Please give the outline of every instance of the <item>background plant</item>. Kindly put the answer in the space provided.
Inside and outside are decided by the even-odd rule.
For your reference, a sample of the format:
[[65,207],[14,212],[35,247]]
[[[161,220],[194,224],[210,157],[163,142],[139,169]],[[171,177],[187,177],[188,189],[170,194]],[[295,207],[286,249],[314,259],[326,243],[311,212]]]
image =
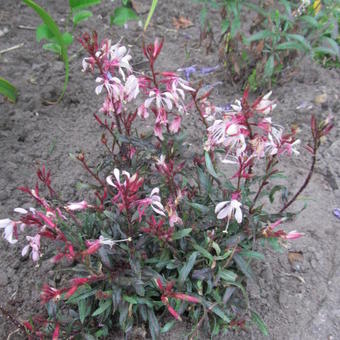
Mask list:
[[[93,6],[100,4],[102,0],[69,0],[69,5],[68,14],[64,31],[60,28],[56,22],[47,11],[32,0],[22,0],[37,13],[43,21],[43,24],[39,25],[36,30],[36,38],[37,42],[44,40],[48,41],[42,47],[44,49],[55,53],[62,58],[65,66],[65,78],[63,90],[58,100],[61,100],[67,88],[69,77],[69,62],[68,49],[74,41],[74,30],[79,23],[85,21],[94,15],[89,9]],[[120,26],[124,25],[131,20],[137,20],[138,16],[133,9],[129,0],[122,0],[122,6],[116,8],[113,14],[110,18],[110,23]],[[72,25],[70,28],[70,21],[72,21]]]
[[284,70],[291,68],[298,61],[300,56],[308,55],[312,58],[323,61],[323,64],[331,65],[331,59],[335,66],[339,59],[339,37],[338,33],[339,17],[339,4],[335,1],[302,1],[298,3],[284,0],[275,2],[271,1],[258,1],[252,2],[240,0],[226,1],[202,0],[203,6],[201,13],[202,28],[209,27],[208,17],[209,9],[218,9],[221,16],[220,58],[224,63],[228,76],[234,83],[249,84],[253,90],[269,85],[283,74]]
[[[22,187],[22,191],[32,197],[37,206],[29,209],[16,208],[17,219],[0,219],[0,225],[8,242],[16,243],[19,234],[28,230],[27,244],[22,251],[22,255],[30,254],[34,262],[49,259],[55,262],[68,261],[70,266],[60,287],[42,285],[41,302],[47,306],[47,315],[35,316],[21,325],[31,337],[47,335],[57,338],[103,338],[118,324],[128,336],[134,325],[147,324],[151,337],[157,339],[160,333],[169,331],[176,320],[188,319],[193,325],[192,337],[202,326],[213,335],[238,327],[244,327],[249,320],[256,322],[265,335],[267,330],[259,315],[249,305],[244,287],[246,279],[257,280],[249,265],[253,259],[262,260],[264,256],[254,249],[254,240],[260,239],[278,247],[281,242],[300,237],[301,233],[294,231],[288,233],[278,227],[294,214],[286,212],[309,183],[315,166],[317,152],[322,141],[332,127],[331,116],[319,123],[313,117],[311,121],[312,142],[305,147],[312,156],[312,166],[302,186],[292,195],[285,195],[278,213],[269,213],[264,198],[268,197],[272,203],[280,190],[287,191],[280,185],[271,185],[272,181],[281,176],[279,166],[286,156],[298,155],[297,129],[283,134],[283,128],[273,123],[270,116],[277,104],[270,99],[270,93],[250,103],[248,91],[227,110],[214,105],[209,100],[209,92],[194,88],[174,72],[157,70],[156,61],[163,45],[162,39],[143,46],[143,52],[149,63],[149,72],[136,77],[130,64],[131,56],[126,47],[106,40],[99,42],[96,33],[83,35],[82,43],[89,55],[83,60],[83,70],[96,73],[96,94],[105,96],[104,103],[95,118],[103,130],[101,141],[108,154],[96,168],[83,152],[74,156],[94,180],[83,187],[93,193],[92,198],[78,202],[63,202],[52,183],[52,174],[43,167],[36,172],[39,182],[34,188]],[[186,147],[182,118],[188,114],[193,115],[196,110],[205,130],[201,148],[188,159],[183,157]],[[230,165],[233,174],[229,176],[222,171],[221,162]],[[45,248],[48,241],[53,243],[56,251],[53,255]],[[152,126],[151,132],[141,126],[146,118]]]

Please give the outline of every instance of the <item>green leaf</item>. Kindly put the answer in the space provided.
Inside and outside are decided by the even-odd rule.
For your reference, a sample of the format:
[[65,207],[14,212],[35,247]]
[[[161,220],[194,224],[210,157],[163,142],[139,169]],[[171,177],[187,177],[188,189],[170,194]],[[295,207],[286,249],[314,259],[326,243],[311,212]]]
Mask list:
[[16,87],[6,80],[4,78],[0,77],[0,94],[4,96],[13,102],[16,102],[17,98],[17,91]]
[[265,65],[264,70],[264,77],[266,78],[270,78],[272,76],[274,69],[274,57],[272,54],[268,59]]
[[224,280],[227,281],[236,281],[237,277],[237,274],[232,271],[224,269],[220,269],[218,273],[218,276]]
[[53,34],[45,23],[39,25],[36,30],[36,41],[39,42],[44,39],[49,40],[53,39],[54,38],[54,34]]
[[48,51],[52,52],[56,54],[61,55],[61,49],[59,44],[55,43],[47,43],[43,45],[42,48]]
[[64,32],[62,36],[63,38],[64,44],[67,46],[71,45],[73,41],[73,37],[69,32],[65,32],[65,34]]
[[251,258],[258,260],[264,261],[265,260],[265,256],[261,253],[254,251],[246,250],[242,250],[239,254],[244,257]]
[[250,43],[254,41],[261,40],[263,40],[269,37],[272,37],[273,35],[273,33],[271,31],[267,30],[262,30],[260,31],[255,33],[248,38],[245,39],[246,43]]
[[221,35],[225,34],[227,31],[230,25],[230,23],[228,19],[224,19],[224,20],[221,25]]
[[237,266],[241,271],[247,278],[252,280],[255,281],[255,277],[251,269],[244,259],[238,254],[235,254],[233,258],[236,263]]
[[275,49],[278,50],[297,50],[304,51],[304,47],[298,42],[294,41],[289,41],[282,43],[275,46]]
[[310,26],[314,28],[318,28],[319,24],[317,20],[314,17],[305,15],[306,16],[303,16],[299,17],[300,20],[304,22]]
[[212,255],[205,249],[197,244],[194,244],[193,246],[195,250],[196,250],[204,257],[208,259],[209,259],[212,263],[214,259],[213,255]]
[[67,47],[64,42],[63,37],[60,31],[58,26],[52,18],[43,8],[38,5],[32,0],[23,0],[23,2],[33,9],[40,17],[47,26],[49,30],[53,33],[55,39],[60,46],[61,50],[61,55],[64,63],[65,69],[65,78],[64,83],[63,90],[57,102],[59,102],[63,97],[66,91],[69,78],[69,63],[67,51]]
[[217,306],[216,306],[212,308],[212,312],[214,313],[224,321],[224,322],[228,323],[232,320]]
[[137,304],[137,300],[136,297],[125,295],[123,295],[123,300],[131,304]]
[[160,329],[160,327],[158,321],[156,317],[153,309],[150,308],[149,307],[147,312],[148,314],[149,325],[150,333],[152,337],[153,340],[155,340],[159,339]]
[[232,38],[234,38],[238,32],[240,28],[241,25],[240,18],[238,15],[237,17],[235,17],[232,21],[230,32]]
[[311,47],[309,43],[302,35],[296,34],[287,34],[287,37],[294,40],[298,41],[304,48],[307,51],[311,50]]
[[149,24],[156,8],[158,1],[159,0],[153,0],[151,5],[149,11],[146,21],[144,25],[144,32],[146,31]]
[[207,169],[210,175],[217,179],[218,179],[218,176],[215,170],[211,160],[210,156],[208,152],[205,152],[205,161]]
[[193,252],[190,256],[188,260],[182,268],[179,273],[179,281],[181,285],[183,285],[187,278],[195,263],[196,259],[198,255],[198,252]]
[[107,300],[101,303],[100,304],[99,308],[95,310],[93,314],[92,315],[93,317],[99,315],[103,313],[109,308],[110,308],[112,304],[112,300],[110,299],[108,300]]
[[91,11],[87,10],[82,10],[82,11],[75,13],[72,19],[73,21],[74,26],[76,26],[82,21],[84,21],[93,16],[93,13]]
[[125,23],[132,20],[138,20],[139,18],[137,14],[131,8],[125,7],[119,7],[115,9],[113,15],[110,16],[110,22],[111,26],[113,24],[119,26],[124,26]]
[[271,190],[269,194],[269,199],[271,204],[272,202],[273,204],[274,200],[275,193],[279,191],[283,188],[285,187],[281,185],[275,185]]
[[318,53],[325,55],[332,55],[336,56],[337,55],[333,49],[327,47],[323,47],[319,46],[321,47],[316,47],[312,49],[314,56],[317,52]]
[[210,208],[204,205],[197,203],[192,202],[188,202],[189,205],[196,210],[204,214],[207,214],[210,210]]
[[100,4],[101,2],[101,0],[69,0],[69,5],[72,10],[72,11],[77,10],[78,10],[89,7],[95,5]]
[[334,55],[337,55],[339,58],[339,46],[337,42],[333,39],[329,37],[325,36],[322,39],[322,41],[327,43],[331,48],[334,51]]
[[175,320],[173,320],[168,322],[161,328],[160,333],[162,333],[162,334],[167,332],[172,328],[175,323]]
[[90,316],[91,310],[91,305],[84,299],[79,301],[78,302],[78,306],[79,318],[81,323],[84,324],[85,319],[89,314]]
[[255,311],[251,311],[251,318],[252,320],[257,326],[264,336],[269,336],[268,330],[266,325],[262,319]]
[[177,240],[187,236],[191,233],[192,229],[193,228],[185,228],[187,229],[182,229],[178,231],[173,233],[172,238],[172,240]]

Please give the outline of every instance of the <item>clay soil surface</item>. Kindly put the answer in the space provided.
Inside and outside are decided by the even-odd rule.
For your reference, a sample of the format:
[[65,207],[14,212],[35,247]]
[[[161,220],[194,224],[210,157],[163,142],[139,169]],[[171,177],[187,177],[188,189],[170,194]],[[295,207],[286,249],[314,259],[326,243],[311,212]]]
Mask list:
[[[312,183],[304,193],[308,206],[296,219],[285,226],[288,231],[296,229],[305,233],[305,237],[290,243],[282,254],[265,249],[266,261],[255,265],[254,269],[258,275],[258,282],[249,282],[247,287],[252,307],[262,316],[268,327],[270,339],[285,340],[316,339],[340,339],[340,221],[332,213],[333,209],[340,206],[340,170],[339,99],[340,77],[339,70],[327,70],[308,60],[301,60],[294,76],[273,88],[273,95],[277,100],[278,106],[273,115],[273,120],[288,128],[292,122],[301,128],[300,136],[304,144],[308,141],[310,112],[319,117],[332,113],[335,117],[335,127],[320,153]],[[64,74],[63,63],[36,43],[34,30],[18,26],[36,27],[42,22],[33,11],[19,1],[0,0],[0,30],[5,33],[0,38],[0,50],[24,43],[22,47],[0,55],[0,75],[14,83],[20,93],[17,104],[11,104],[0,97],[0,218],[14,217],[13,208],[18,207],[30,207],[30,199],[15,189],[22,185],[34,185],[37,165],[45,164],[52,172],[54,185],[61,191],[65,200],[74,200],[82,198],[75,185],[87,178],[79,164],[69,158],[69,154],[82,150],[93,157],[93,162],[99,159],[103,150],[100,144],[101,132],[92,115],[100,108],[103,98],[94,94],[95,82],[93,76],[81,72],[81,61],[84,55],[80,50],[81,46],[76,42],[71,46],[70,81],[65,97],[58,105],[46,105],[46,100],[54,100],[62,87]],[[217,43],[213,42],[213,52],[206,54],[204,44],[199,45],[199,5],[191,1],[160,1],[147,36],[151,41],[156,35],[165,37],[164,51],[158,62],[159,69],[172,71],[195,64],[198,68],[218,65]],[[35,267],[31,260],[20,256],[25,239],[12,246],[0,238],[0,304],[17,318],[21,320],[41,309],[39,301],[40,288],[44,282],[50,283],[61,278],[53,274],[53,266],[48,260]],[[101,5],[93,8],[94,16],[75,30],[76,37],[86,30],[97,30],[100,38],[109,37],[115,42],[123,38],[122,43],[130,45],[136,70],[142,71],[145,66],[141,50],[141,30],[136,23],[131,23],[127,29],[109,27],[109,16],[115,3],[107,0]],[[217,104],[226,104],[241,96],[242,92],[233,88],[221,69],[208,75],[195,74],[192,79],[196,82],[201,78],[206,85],[219,83],[215,86],[213,97]],[[301,148],[301,156],[294,158],[283,164],[289,178],[289,187],[292,193],[302,182],[310,165],[310,159]],[[68,2],[64,0],[46,0],[40,2],[51,14],[61,26],[65,24]],[[228,334],[220,339],[260,339],[264,338],[254,326],[246,331]],[[198,135],[199,125],[189,118],[186,128],[191,136],[191,144],[199,148],[202,142]],[[0,339],[6,339],[9,334],[16,330],[16,326],[0,314]],[[187,17],[193,22],[193,26],[177,31],[173,27],[172,18],[181,15]],[[191,325],[180,324],[165,339],[183,339]],[[145,19],[149,1],[138,1],[141,18]],[[304,203],[297,202],[291,210],[298,210]],[[215,37],[217,42],[219,26],[215,25]],[[323,94],[321,102],[314,99]],[[17,334],[10,338],[24,338]],[[206,335],[201,334],[201,339],[207,339]]]

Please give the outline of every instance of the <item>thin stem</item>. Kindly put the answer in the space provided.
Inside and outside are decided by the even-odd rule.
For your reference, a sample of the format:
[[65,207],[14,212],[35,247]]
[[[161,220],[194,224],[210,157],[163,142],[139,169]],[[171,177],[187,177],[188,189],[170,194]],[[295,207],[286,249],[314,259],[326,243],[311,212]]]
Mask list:
[[192,92],[190,92],[192,96],[195,106],[200,115],[201,120],[205,126],[206,129],[208,129],[208,127],[209,127],[207,122],[200,108],[199,107],[198,103],[197,103],[195,94]]
[[290,201],[286,203],[283,207],[279,212],[280,213],[284,212],[298,197],[307,186],[309,183],[313,174],[316,162],[316,158],[318,147],[318,142],[317,138],[314,138],[314,143],[312,159],[312,163],[310,169],[306,178],[303,184],[302,185]]

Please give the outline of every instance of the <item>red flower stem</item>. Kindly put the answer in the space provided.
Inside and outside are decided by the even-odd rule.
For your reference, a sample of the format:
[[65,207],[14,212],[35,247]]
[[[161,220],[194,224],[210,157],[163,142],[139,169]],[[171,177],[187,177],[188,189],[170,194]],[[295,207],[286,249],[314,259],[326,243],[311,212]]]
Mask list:
[[209,127],[207,122],[196,100],[196,95],[192,92],[190,92],[192,96],[195,106],[200,115],[200,118],[203,123],[204,124],[206,129],[208,129],[208,127]]
[[309,183],[313,174],[316,162],[316,157],[319,143],[318,138],[314,138],[314,142],[312,159],[312,163],[310,169],[306,178],[303,184],[302,185],[290,201],[286,203],[283,207],[279,212],[280,213],[284,212],[298,197],[307,186]]
[[12,314],[1,306],[0,305],[0,310],[4,317],[8,319],[25,334],[27,335],[27,333],[26,329]]

